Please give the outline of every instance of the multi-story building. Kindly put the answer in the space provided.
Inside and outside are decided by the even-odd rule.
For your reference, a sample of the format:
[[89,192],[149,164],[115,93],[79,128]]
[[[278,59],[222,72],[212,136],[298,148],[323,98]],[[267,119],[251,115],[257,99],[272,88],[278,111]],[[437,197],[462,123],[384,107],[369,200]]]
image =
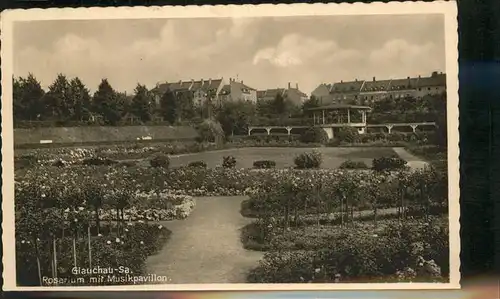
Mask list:
[[185,81],[167,82],[159,85],[153,90],[156,96],[157,103],[167,90],[171,90],[174,94],[178,95],[181,93],[188,93],[192,96],[194,104],[199,106],[206,102],[210,98],[214,103],[219,105],[226,101],[234,101],[245,100],[255,102],[257,101],[257,94],[256,90],[244,84],[243,81],[239,82],[231,78],[230,78],[228,83],[223,77],[218,79],[207,79]]
[[373,77],[372,81],[364,81],[359,93],[358,99],[359,103],[366,104],[371,104],[376,101],[385,98],[388,94],[389,88],[390,90],[391,80],[377,80]]
[[430,77],[419,77],[416,90],[415,89],[415,94],[417,98],[421,98],[427,95],[436,95],[441,94],[446,91],[446,74],[443,73],[433,72]]
[[181,93],[188,93],[193,96],[193,101],[195,105],[201,105],[210,97],[217,102],[218,96],[224,85],[223,82],[224,82],[223,77],[219,79],[209,79],[207,80],[203,79],[195,81],[194,79],[187,81],[168,82],[158,85],[154,90],[156,97],[157,102],[164,93],[168,90],[172,91],[175,95],[179,95]]
[[258,102],[257,101],[257,90],[246,85],[245,85],[243,81],[237,81],[233,78],[229,78],[229,84],[224,85],[221,91],[219,96],[222,102],[237,101],[246,101],[254,103]]
[[288,88],[281,88],[262,90],[257,92],[257,99],[260,101],[270,101],[275,99],[278,94],[279,94],[285,98],[293,104],[297,106],[301,106],[304,102],[308,100],[308,95],[303,92],[299,90],[298,84],[293,88],[290,82],[288,84]]
[[388,95],[393,98],[402,98],[406,97],[415,96],[415,91],[417,90],[419,78],[412,78],[408,77],[405,79],[396,79],[392,80],[390,85],[388,89]]
[[413,97],[418,99],[428,95],[440,94],[446,91],[446,75],[442,73],[434,72],[428,77],[423,77],[419,76],[414,78],[408,77],[404,79],[377,80],[375,77],[370,81],[359,80],[329,84],[320,84],[312,93],[323,105],[334,104],[350,104],[355,103],[365,105],[387,97],[395,98],[406,97]]

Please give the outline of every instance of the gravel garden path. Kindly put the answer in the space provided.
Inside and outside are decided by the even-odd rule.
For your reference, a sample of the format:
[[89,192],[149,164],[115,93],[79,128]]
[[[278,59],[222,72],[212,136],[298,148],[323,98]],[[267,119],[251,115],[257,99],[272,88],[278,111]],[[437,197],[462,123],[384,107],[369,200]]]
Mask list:
[[241,202],[247,197],[240,197],[204,197],[196,199],[196,207],[190,216],[184,220],[164,222],[162,224],[173,232],[171,237],[164,248],[156,255],[149,257],[146,263],[146,273],[167,276],[170,283],[184,284],[205,283],[246,283],[246,273],[252,268],[258,265],[258,261],[262,258],[262,253],[243,249],[240,239],[240,229],[253,220],[242,217],[240,213]]
[[408,151],[403,148],[398,147],[394,147],[396,148],[393,148],[394,152],[402,159],[406,160],[408,162],[408,166],[413,169],[422,169],[429,164],[427,163],[429,162],[424,161],[421,159],[408,152]]

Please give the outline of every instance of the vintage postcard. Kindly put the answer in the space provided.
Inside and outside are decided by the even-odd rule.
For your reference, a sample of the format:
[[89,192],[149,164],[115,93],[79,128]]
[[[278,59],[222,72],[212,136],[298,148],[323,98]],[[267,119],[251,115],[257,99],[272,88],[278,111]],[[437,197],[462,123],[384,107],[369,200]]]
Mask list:
[[3,218],[4,290],[293,290],[444,289],[460,288],[457,10],[455,2],[400,2],[396,3],[199,6],[12,10],[1,13]]

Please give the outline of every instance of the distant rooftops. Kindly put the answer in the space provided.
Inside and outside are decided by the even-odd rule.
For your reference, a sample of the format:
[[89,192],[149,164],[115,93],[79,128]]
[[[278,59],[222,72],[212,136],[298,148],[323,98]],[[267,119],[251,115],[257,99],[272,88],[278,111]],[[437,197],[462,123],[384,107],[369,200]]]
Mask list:
[[223,78],[214,79],[208,78],[210,79],[206,79],[194,80],[194,79],[183,81],[182,80],[174,82],[167,82],[159,85],[157,88],[160,93],[164,93],[169,89],[172,91],[203,90],[206,91],[213,90],[217,90],[223,81]]
[[446,86],[446,74],[443,73],[433,72],[429,77],[408,77],[405,79],[391,79],[377,80],[375,76],[370,80],[360,80],[356,79],[353,81],[348,81],[346,82],[342,81],[328,84],[324,83],[322,84],[328,89],[330,93],[348,93],[371,92],[379,92],[401,90],[413,89],[429,87]]

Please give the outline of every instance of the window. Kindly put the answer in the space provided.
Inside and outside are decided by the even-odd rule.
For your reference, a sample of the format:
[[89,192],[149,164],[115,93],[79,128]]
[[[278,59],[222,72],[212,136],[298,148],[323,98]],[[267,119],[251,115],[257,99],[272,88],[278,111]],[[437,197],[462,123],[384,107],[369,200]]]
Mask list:
[[429,91],[432,89],[429,87],[428,90]]

